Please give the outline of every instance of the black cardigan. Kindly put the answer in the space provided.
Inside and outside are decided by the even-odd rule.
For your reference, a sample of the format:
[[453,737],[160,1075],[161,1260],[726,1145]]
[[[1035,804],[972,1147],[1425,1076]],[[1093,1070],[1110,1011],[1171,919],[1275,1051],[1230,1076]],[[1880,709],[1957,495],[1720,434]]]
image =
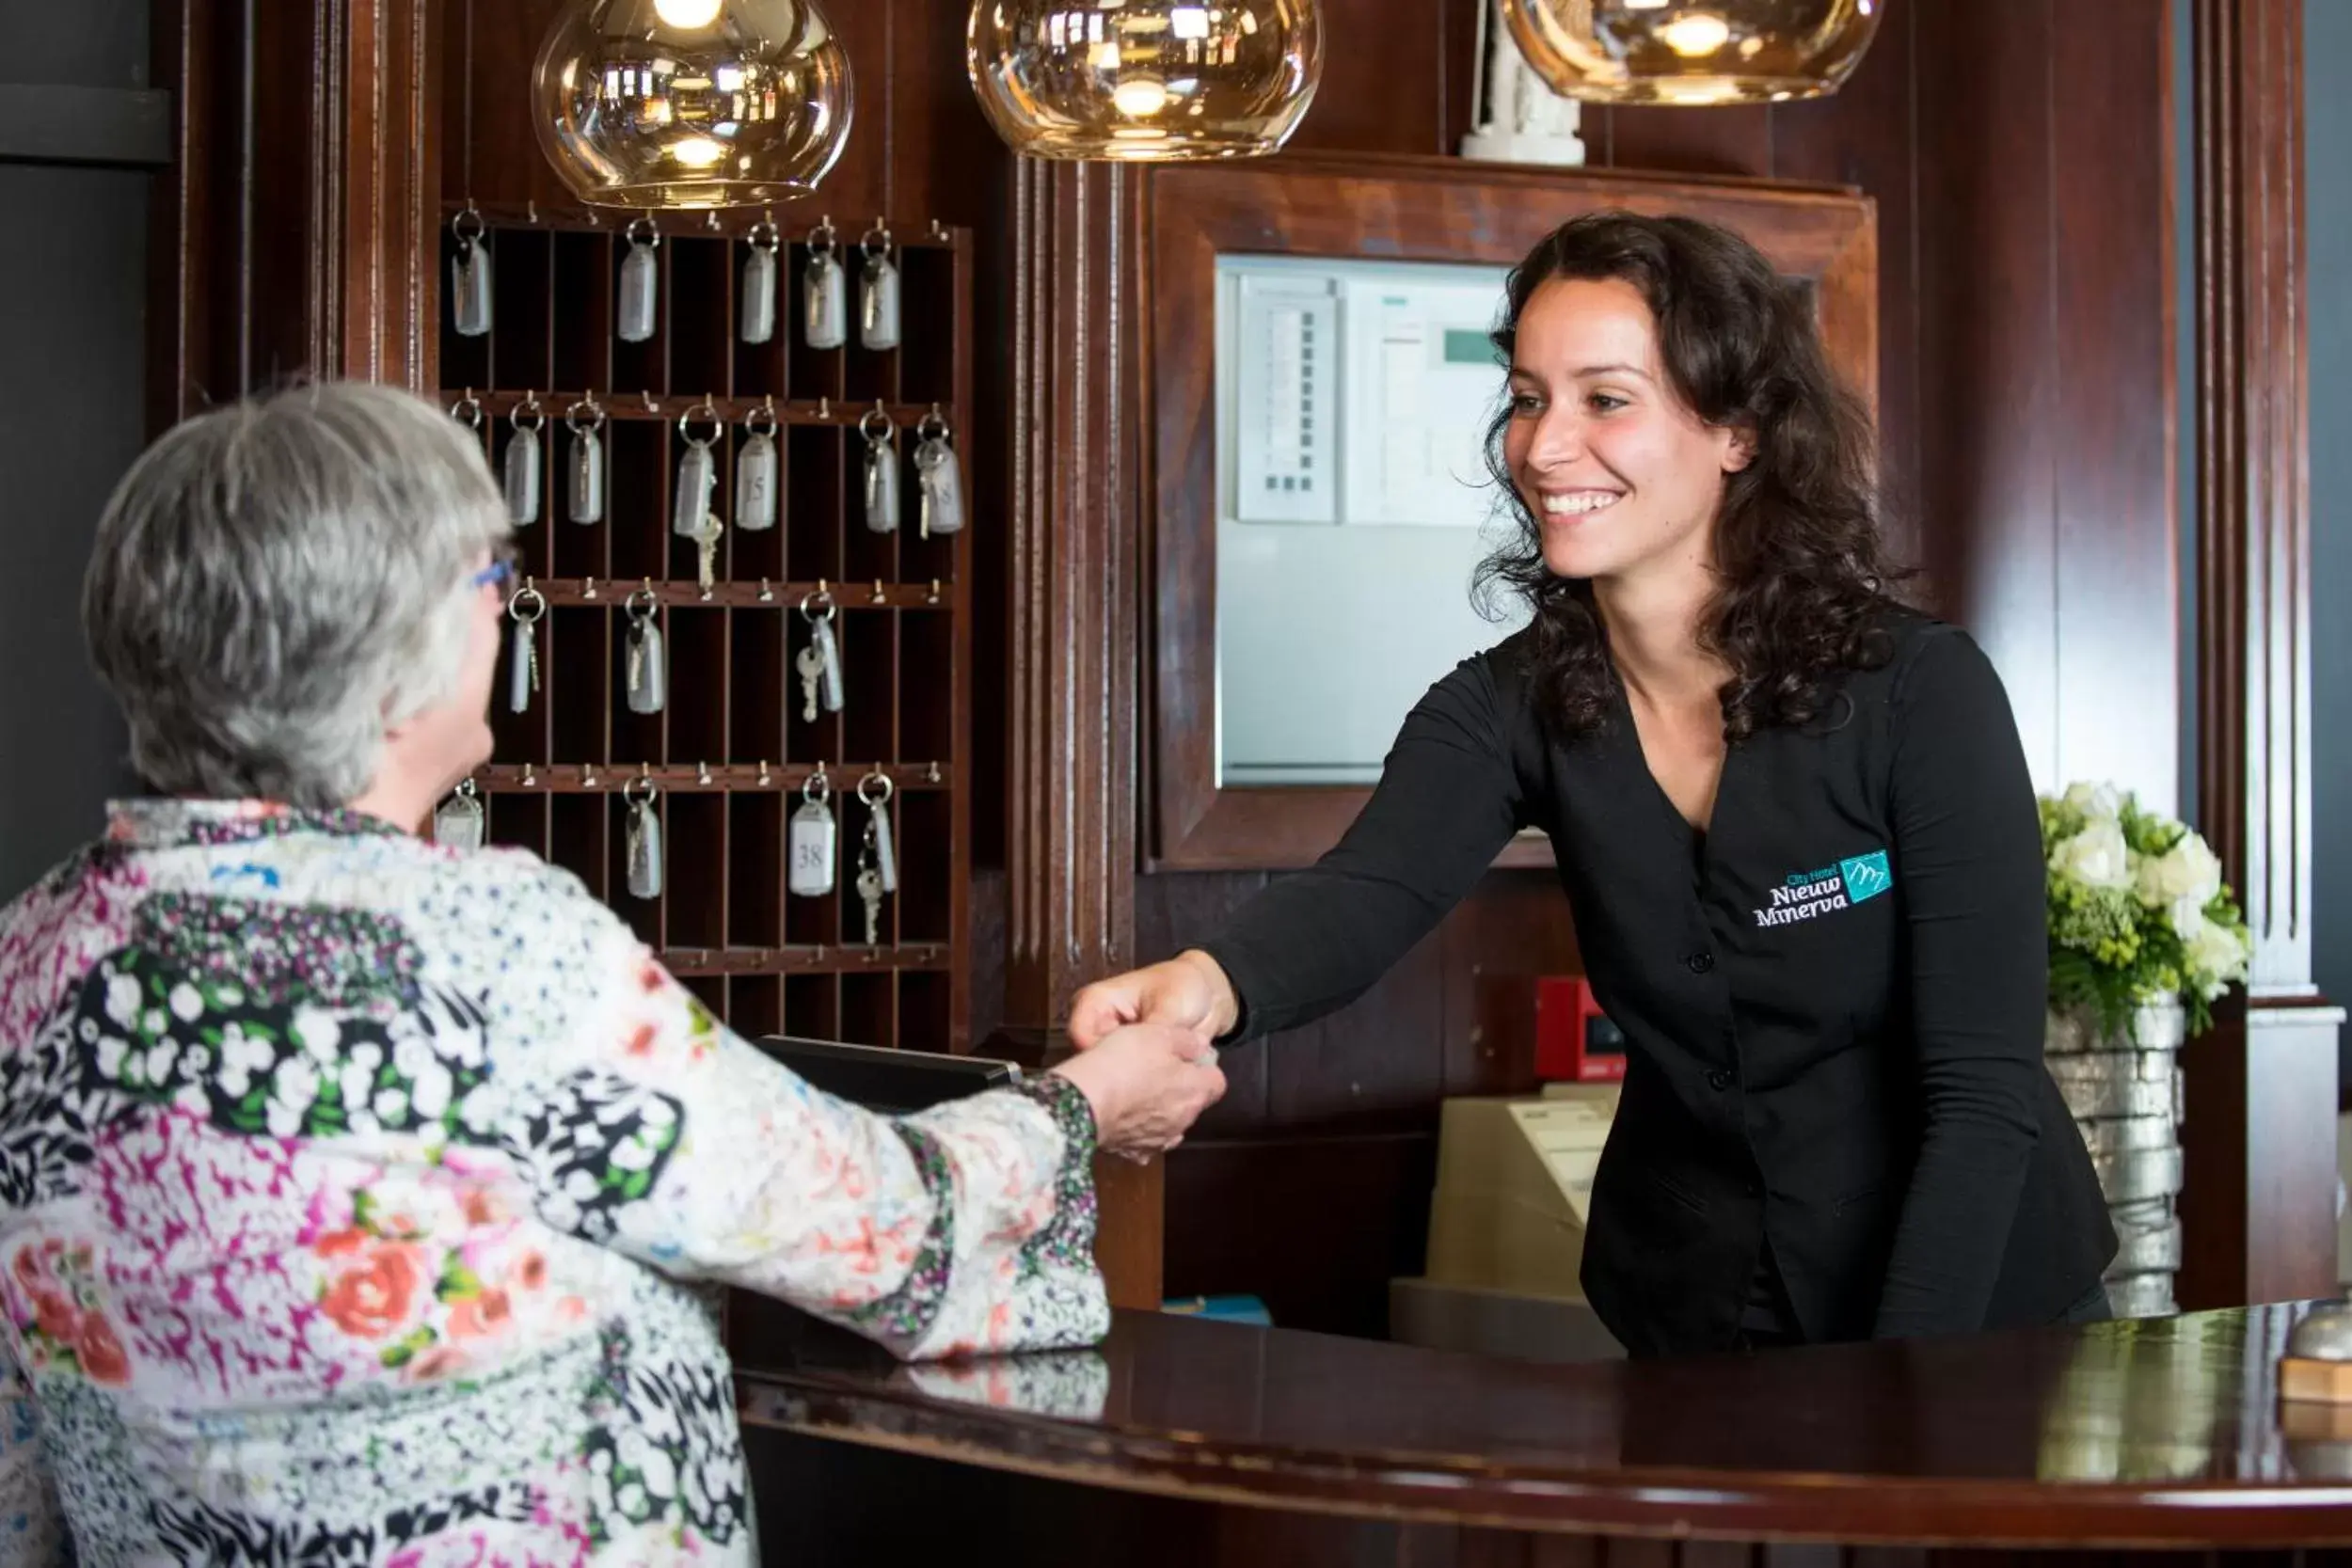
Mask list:
[[1907,613],[1892,615],[1893,657],[1883,668],[1847,674],[1823,723],[1762,729],[1728,750],[1709,830],[1700,844],[1649,773],[1623,698],[1599,730],[1561,743],[1537,721],[1522,674],[1526,633],[1459,665],[1406,718],[1374,797],[1343,840],[1314,869],[1274,882],[1207,944],[1244,1005],[1235,1040],[1303,1024],[1353,1000],[1436,925],[1522,826],[1549,832],[1595,995],[1627,1037],[1629,1063],[1620,1107],[1597,1179],[1581,1277],[1596,1311],[1633,1354],[1691,1353],[1732,1344],[1766,1241],[1804,1338],[1822,1341],[2051,1322],[2096,1282],[2116,1243],[2087,1153],[2042,1059],[2047,979],[2043,870],[2031,785],[2003,688],[1980,649],[1956,628]]

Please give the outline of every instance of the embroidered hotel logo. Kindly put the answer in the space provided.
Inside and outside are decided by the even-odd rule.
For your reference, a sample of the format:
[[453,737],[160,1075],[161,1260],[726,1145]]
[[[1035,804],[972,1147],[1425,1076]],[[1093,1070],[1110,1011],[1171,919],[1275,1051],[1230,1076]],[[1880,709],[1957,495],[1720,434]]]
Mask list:
[[1841,860],[1836,865],[1792,875],[1780,886],[1770,889],[1771,904],[1754,911],[1757,927],[1772,927],[1804,921],[1867,900],[1890,890],[1893,879],[1884,849]]

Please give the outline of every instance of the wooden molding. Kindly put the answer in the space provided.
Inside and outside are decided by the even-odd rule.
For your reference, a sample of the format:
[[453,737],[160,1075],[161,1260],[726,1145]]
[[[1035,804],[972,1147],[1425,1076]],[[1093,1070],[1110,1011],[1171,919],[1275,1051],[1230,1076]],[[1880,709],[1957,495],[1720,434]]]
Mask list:
[[1079,986],[1131,964],[1136,811],[1134,721],[1136,704],[1137,502],[1131,388],[1139,371],[1132,310],[1135,173],[1118,166],[1023,159],[1016,173],[1015,366],[1010,511],[1007,1022],[1039,1028],[1059,1022]]
[[2185,1180],[2180,1200],[2185,1250],[2177,1294],[2185,1308],[2335,1293],[2335,1130],[2337,1047],[2344,1013],[2319,996],[2312,980],[2311,710],[2308,457],[2301,46],[2302,0],[2194,0],[2195,227],[2199,783],[2201,823],[2244,902],[2255,945],[2249,999],[2223,1007],[2217,1027],[2186,1049]]
[[197,409],[305,374],[363,377],[423,388],[437,293],[432,230],[436,219],[434,39],[437,8],[428,0],[326,0],[253,8],[216,0],[158,0],[153,20],[155,80],[173,92],[175,164],[154,182],[150,418],[158,430]]
[[2198,380],[2199,788],[2208,836],[2244,902],[2255,941],[2253,994],[2272,998],[2311,994],[2311,712],[2308,458],[2300,0],[2197,0],[2195,98]]

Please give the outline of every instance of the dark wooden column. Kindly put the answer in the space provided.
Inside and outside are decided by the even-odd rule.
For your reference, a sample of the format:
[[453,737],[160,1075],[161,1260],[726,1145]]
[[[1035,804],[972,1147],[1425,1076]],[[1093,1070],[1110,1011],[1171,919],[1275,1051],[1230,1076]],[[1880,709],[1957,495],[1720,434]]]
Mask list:
[[173,92],[176,165],[157,182],[152,232],[154,327],[151,335],[150,419],[157,429],[199,407],[303,374],[352,376],[422,388],[438,294],[432,233],[437,218],[433,49],[438,7],[428,0],[276,0],[254,6],[225,0],[156,0],[152,21],[156,83]]
[[2185,1250],[2178,1294],[2186,1308],[2336,1293],[2335,1149],[2337,1037],[2344,1017],[2312,984],[2311,698],[2302,93],[2302,0],[2195,0],[2196,407],[2200,816],[2233,884],[2242,892],[2255,942],[2251,993],[2186,1051],[2185,1183],[2181,1201]]
[[[1007,1025],[1046,1042],[1057,1037],[1079,987],[1133,964],[1140,503],[1134,426],[1136,381],[1135,191],[1141,176],[1120,166],[1021,159],[1016,179],[1016,284],[1010,536]],[[1161,1169],[1106,1158],[1097,1166],[1103,1213],[1099,1254],[1116,1303],[1154,1307],[1160,1301]]]

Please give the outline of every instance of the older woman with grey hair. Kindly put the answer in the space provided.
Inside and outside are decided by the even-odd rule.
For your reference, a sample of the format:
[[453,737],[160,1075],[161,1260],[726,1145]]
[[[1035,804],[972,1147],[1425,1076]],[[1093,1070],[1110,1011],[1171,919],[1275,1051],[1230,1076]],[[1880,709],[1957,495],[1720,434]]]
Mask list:
[[751,1561],[747,1491],[724,1353],[694,1284],[723,1282],[771,1293],[915,1357],[1085,1343],[1108,1323],[1091,1252],[1090,1153],[1168,1147],[1223,1086],[1203,1042],[1170,1028],[1136,1027],[1050,1075],[903,1119],[884,1119],[819,1094],[726,1030],[573,878],[517,849],[457,850],[412,835],[440,797],[490,754],[486,710],[512,570],[501,501],[476,445],[439,411],[391,388],[330,383],[212,411],[165,435],[124,479],[100,527],[83,608],[94,660],[127,718],[135,767],[156,797],[114,805],[105,832],[0,915],[0,1284],[8,1349],[35,1392],[47,1453],[82,1561]]

